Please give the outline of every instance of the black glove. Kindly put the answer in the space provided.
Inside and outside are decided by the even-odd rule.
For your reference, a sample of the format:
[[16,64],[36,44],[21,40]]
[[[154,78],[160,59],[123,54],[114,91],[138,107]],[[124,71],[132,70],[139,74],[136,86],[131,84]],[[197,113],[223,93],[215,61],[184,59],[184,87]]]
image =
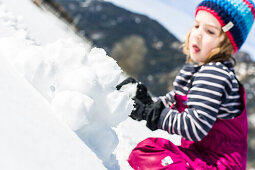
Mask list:
[[133,98],[135,105],[134,103],[134,108],[129,116],[133,119],[135,120],[142,121],[140,120],[145,120],[146,118],[145,111],[145,107],[146,105],[139,100],[139,99],[135,97]]
[[132,83],[138,83],[137,80],[133,79],[135,78],[129,77],[116,86],[116,89],[119,90],[121,89],[121,87],[130,83],[134,84]]
[[158,121],[160,117],[162,111],[165,107],[162,101],[160,100],[157,101],[157,102],[150,104],[145,107],[146,121],[147,121],[146,125],[149,129],[154,130],[158,129],[157,126]]
[[134,97],[135,103],[134,109],[131,113],[130,117],[134,119],[134,120],[138,120],[138,121],[142,120],[146,120],[147,121],[146,125],[149,129],[154,130],[158,129],[157,128],[157,123],[159,118],[162,111],[165,107],[161,100],[158,100],[157,102],[149,104],[145,104],[140,101],[139,99],[135,98]]
[[135,98],[139,99],[142,103],[146,104],[150,104],[154,102],[153,101],[150,95],[149,94],[147,89],[145,85],[140,82],[139,82],[135,79],[131,77],[129,77],[126,79],[115,87],[117,88],[115,89],[120,90],[122,86],[126,85],[132,83],[130,84],[138,83],[137,86],[137,88],[135,96],[133,99]]

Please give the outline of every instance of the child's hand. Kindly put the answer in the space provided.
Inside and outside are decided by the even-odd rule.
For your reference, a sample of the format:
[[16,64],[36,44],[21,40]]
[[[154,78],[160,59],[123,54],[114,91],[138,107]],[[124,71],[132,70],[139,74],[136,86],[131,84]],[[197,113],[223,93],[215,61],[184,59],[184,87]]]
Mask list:
[[129,77],[116,86],[116,89],[119,90],[123,87],[122,86],[126,85],[132,83],[130,84],[138,83],[137,80],[133,79],[135,78]]
[[157,123],[159,118],[162,111],[165,107],[161,100],[156,101],[158,102],[147,104],[143,104],[140,100],[135,97],[134,99],[135,103],[134,107],[136,108],[131,112],[131,115],[129,116],[135,120],[139,120],[138,121],[142,120],[146,120],[147,121],[146,126],[152,130],[156,130],[157,128]]
[[146,121],[147,121],[146,125],[149,129],[154,130],[158,129],[157,127],[158,121],[162,112],[162,111],[165,107],[162,101],[160,100],[156,101],[156,102],[145,106],[145,112],[144,110],[146,117]]
[[119,90],[124,86],[127,85],[135,84],[136,85],[136,89],[135,94],[133,98],[135,101],[135,97],[137,99],[144,104],[148,104],[153,103],[153,101],[150,95],[149,94],[146,86],[140,82],[139,82],[135,79],[131,77],[129,77],[116,86],[116,89]]
[[146,119],[145,110],[145,104],[141,102],[138,98],[134,97],[133,99],[135,103],[134,106],[134,108],[131,113],[130,116],[132,119],[137,120],[139,121],[144,120]]

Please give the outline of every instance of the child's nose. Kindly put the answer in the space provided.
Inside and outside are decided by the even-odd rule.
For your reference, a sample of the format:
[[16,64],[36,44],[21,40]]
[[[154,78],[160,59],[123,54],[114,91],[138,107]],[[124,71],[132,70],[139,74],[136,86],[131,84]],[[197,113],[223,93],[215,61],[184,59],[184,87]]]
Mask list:
[[201,40],[202,36],[202,30],[200,29],[198,29],[195,34],[195,38],[199,40]]

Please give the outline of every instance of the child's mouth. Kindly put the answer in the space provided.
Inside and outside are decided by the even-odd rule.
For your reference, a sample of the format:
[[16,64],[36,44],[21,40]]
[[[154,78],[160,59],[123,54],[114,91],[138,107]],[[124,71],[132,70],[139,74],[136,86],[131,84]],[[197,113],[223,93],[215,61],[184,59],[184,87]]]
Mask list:
[[200,48],[196,45],[192,45],[193,52],[196,53],[200,52]]

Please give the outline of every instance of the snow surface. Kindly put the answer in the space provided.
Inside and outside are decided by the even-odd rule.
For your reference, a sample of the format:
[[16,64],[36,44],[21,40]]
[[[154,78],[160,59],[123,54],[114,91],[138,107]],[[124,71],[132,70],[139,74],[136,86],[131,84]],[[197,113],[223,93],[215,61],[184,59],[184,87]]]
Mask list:
[[[177,37],[180,41],[185,41],[186,35],[189,31],[192,26],[196,7],[201,0],[171,0],[127,0],[129,1],[121,0],[104,0],[110,2],[116,5],[131,11],[141,14],[146,15],[151,18],[154,19],[164,26],[170,32]],[[254,23],[246,41],[240,49],[249,53],[255,62],[255,24]]]
[[[45,10],[40,9],[33,4],[31,0],[1,0],[0,3],[2,3],[2,8],[4,7],[3,6],[8,7],[11,11],[6,10],[6,12],[3,8],[1,12],[8,13],[7,15],[13,18],[10,20],[6,22],[17,22],[11,26],[14,27],[21,29],[21,28],[26,30],[30,36],[35,42],[42,44],[44,44],[57,41],[60,38],[70,38],[78,42],[79,42],[83,41],[75,34],[74,33],[72,29],[57,18],[56,16]],[[15,14],[15,17],[10,14],[11,13]]]
[[1,136],[0,145],[0,169],[5,170],[50,170],[55,169],[68,170],[73,169],[77,170],[92,169],[105,169],[101,160],[96,157],[96,154],[91,151],[75,134],[64,122],[56,118],[52,112],[50,104],[27,81],[17,73],[11,64],[12,62],[2,54],[0,49],[0,100],[1,104],[0,111],[0,132]]
[[[138,122],[127,117],[133,108],[133,102],[127,92],[118,91],[114,88],[121,79],[121,69],[113,59],[107,55],[103,49],[94,48],[90,52],[90,45],[85,43],[69,30],[67,30],[65,25],[59,21],[52,15],[34,6],[30,0],[0,0],[0,88],[1,98],[0,117],[0,131],[1,137],[0,144],[1,150],[0,155],[1,159],[0,169],[10,170],[15,169],[25,170],[42,169],[46,170],[57,169],[125,169],[131,169],[127,162],[128,155],[138,142],[148,137],[156,136],[165,137],[179,145],[180,136],[171,135],[159,130],[153,132],[146,128],[144,121]],[[51,25],[50,31],[46,29]]]

